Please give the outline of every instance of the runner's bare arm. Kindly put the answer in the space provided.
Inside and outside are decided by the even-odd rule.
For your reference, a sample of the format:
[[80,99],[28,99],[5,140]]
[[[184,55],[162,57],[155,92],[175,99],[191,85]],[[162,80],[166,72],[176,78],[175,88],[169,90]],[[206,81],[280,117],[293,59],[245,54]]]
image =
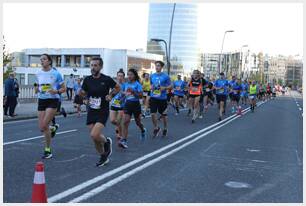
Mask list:
[[109,95],[106,96],[106,100],[111,101],[112,98],[119,92],[120,92],[121,86],[118,84],[116,84],[114,88],[113,88],[109,94]]

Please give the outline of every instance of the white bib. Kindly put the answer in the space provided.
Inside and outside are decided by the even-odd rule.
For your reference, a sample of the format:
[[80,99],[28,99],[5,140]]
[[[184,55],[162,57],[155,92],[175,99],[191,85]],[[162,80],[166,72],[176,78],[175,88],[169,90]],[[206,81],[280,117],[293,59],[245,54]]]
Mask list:
[[97,98],[91,97],[89,99],[89,104],[90,108],[95,109],[100,109],[101,107],[101,97]]

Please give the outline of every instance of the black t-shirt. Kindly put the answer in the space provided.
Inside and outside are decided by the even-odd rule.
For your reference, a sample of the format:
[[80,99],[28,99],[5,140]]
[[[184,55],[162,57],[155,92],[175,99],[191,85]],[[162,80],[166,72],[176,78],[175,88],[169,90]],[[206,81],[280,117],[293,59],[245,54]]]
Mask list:
[[202,81],[201,79],[196,80],[193,78],[192,78],[189,85],[193,87],[199,87],[201,85]]
[[87,97],[89,101],[89,107],[92,109],[105,109],[109,107],[109,103],[105,98],[109,93],[110,89],[114,88],[116,84],[116,82],[110,77],[103,74],[101,74],[99,78],[94,78],[93,76],[89,76],[85,77],[85,78],[82,85],[82,89],[87,93]]

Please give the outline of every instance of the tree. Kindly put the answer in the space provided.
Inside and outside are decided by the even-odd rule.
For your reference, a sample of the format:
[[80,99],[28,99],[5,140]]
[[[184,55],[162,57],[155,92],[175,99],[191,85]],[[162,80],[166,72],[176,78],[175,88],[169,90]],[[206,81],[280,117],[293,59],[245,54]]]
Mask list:
[[278,79],[278,83],[279,85],[283,85],[283,80],[282,79]]
[[[13,70],[12,66],[10,64],[13,59],[13,57],[6,51],[6,47],[4,37],[3,35],[3,43],[4,41],[3,46],[3,81],[5,81],[8,77],[10,72],[14,71]],[[6,72],[5,70],[6,67]]]

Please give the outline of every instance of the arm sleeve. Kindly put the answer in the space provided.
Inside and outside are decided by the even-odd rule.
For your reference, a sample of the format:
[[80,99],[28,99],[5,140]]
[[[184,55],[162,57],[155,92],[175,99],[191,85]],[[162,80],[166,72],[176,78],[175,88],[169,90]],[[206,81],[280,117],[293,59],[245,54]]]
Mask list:
[[83,82],[81,89],[82,87],[82,91],[83,89],[86,93],[88,91],[87,78],[85,78]]

